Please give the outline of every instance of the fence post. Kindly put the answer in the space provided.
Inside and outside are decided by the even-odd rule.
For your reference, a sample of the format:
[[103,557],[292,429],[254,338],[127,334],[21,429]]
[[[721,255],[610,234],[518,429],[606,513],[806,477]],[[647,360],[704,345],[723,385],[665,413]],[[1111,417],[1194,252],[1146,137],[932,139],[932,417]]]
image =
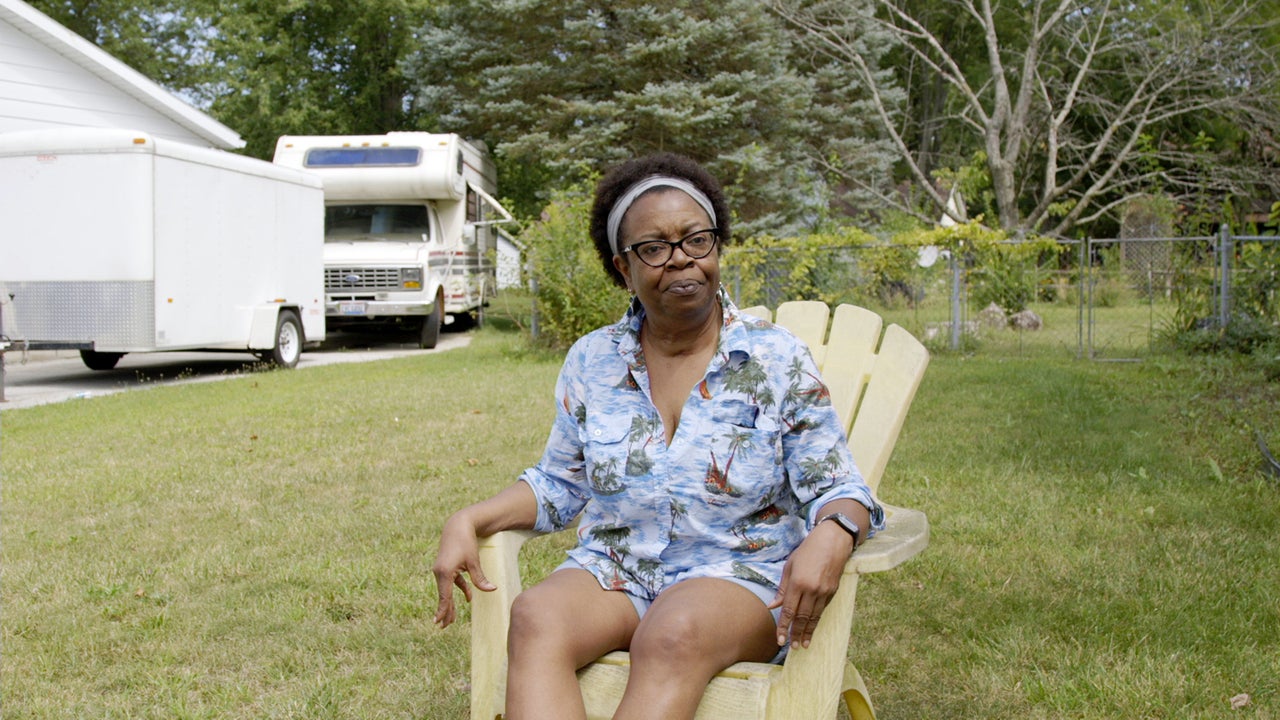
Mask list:
[[1219,265],[1219,293],[1218,324],[1219,328],[1226,328],[1230,321],[1231,315],[1230,289],[1231,279],[1231,266],[1234,253],[1232,238],[1227,224],[1223,223],[1220,227],[1219,236],[1219,248],[1220,252]]
[[1088,247],[1088,261],[1085,272],[1087,297],[1086,301],[1087,307],[1086,327],[1088,342],[1088,356],[1092,359],[1096,358],[1094,343],[1094,327],[1095,317],[1094,288],[1096,281],[1092,252],[1093,238],[1087,239]]
[[538,299],[538,281],[532,256],[530,256],[527,267],[529,276],[528,284],[531,295],[530,333],[532,339],[537,340],[540,335],[539,310]]
[[960,298],[961,265],[957,250],[953,249],[950,255],[950,261],[952,272],[951,307],[950,348],[954,352],[960,348],[961,313]]
[[1078,278],[1079,286],[1077,294],[1078,305],[1077,310],[1078,335],[1077,340],[1077,359],[1083,359],[1085,351],[1085,302],[1087,275],[1089,260],[1090,240],[1086,238],[1080,241],[1078,257]]

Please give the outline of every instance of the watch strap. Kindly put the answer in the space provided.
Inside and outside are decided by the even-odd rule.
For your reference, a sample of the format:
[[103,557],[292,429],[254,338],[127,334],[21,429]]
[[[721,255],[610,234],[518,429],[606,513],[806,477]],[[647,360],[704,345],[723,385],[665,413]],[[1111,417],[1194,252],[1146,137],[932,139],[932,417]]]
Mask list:
[[820,517],[814,527],[829,520],[835,522],[841,529],[850,534],[853,540],[853,548],[856,550],[860,536],[860,528],[852,519],[840,512],[834,512]]

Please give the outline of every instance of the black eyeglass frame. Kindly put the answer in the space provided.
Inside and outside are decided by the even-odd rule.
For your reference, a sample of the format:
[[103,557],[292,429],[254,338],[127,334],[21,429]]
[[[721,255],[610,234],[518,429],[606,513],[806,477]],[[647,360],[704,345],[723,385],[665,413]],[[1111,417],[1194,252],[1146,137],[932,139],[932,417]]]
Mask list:
[[[716,248],[720,242],[719,228],[712,227],[698,230],[690,233],[673,242],[665,240],[651,240],[639,242],[628,246],[622,249],[623,254],[630,252],[635,254],[636,258],[649,267],[660,268],[670,261],[676,248],[680,248],[690,259],[701,259],[710,255]],[[712,240],[706,252],[699,255],[692,254],[683,244],[691,238],[708,233],[712,236]],[[667,248],[667,254],[656,264],[645,259],[637,249],[646,246],[653,246],[660,244]]]

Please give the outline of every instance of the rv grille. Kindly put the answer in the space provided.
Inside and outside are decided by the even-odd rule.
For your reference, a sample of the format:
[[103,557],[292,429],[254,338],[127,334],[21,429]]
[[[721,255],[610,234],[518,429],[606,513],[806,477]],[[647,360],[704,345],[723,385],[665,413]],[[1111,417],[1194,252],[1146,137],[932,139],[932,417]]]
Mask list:
[[325,286],[327,292],[345,292],[363,290],[386,289],[398,289],[401,284],[401,273],[399,268],[349,268],[325,267]]

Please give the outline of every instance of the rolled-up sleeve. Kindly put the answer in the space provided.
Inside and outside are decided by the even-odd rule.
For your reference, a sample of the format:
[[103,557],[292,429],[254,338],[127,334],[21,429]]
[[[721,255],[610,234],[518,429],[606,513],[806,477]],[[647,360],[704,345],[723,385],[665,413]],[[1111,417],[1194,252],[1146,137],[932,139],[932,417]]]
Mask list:
[[808,350],[799,350],[800,376],[811,378],[811,384],[804,387],[793,385],[785,395],[782,413],[790,429],[782,438],[783,462],[793,491],[802,504],[808,529],[812,529],[823,506],[836,499],[853,499],[868,508],[871,518],[868,537],[884,527],[884,513],[857,468],[837,413],[831,404],[825,387],[818,378],[818,371]]
[[585,481],[584,458],[578,413],[583,404],[582,387],[581,348],[575,345],[566,358],[557,381],[555,390],[556,416],[543,454],[538,464],[524,471],[518,479],[530,485],[537,499],[538,511],[535,530],[542,532],[555,532],[569,525],[586,504],[588,497]]

